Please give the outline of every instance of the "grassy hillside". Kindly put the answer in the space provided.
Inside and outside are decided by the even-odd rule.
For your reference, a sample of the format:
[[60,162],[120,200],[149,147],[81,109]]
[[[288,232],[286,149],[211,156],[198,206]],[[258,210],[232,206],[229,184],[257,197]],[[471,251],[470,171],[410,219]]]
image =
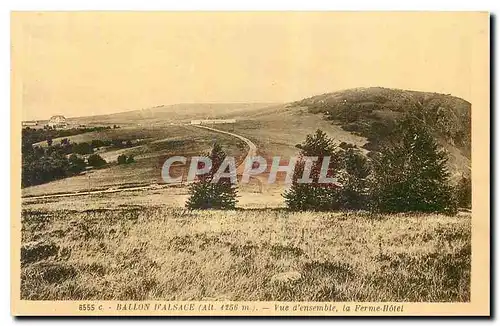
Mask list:
[[325,118],[340,126],[345,130],[367,138],[369,142],[364,148],[377,150],[379,144],[390,132],[399,118],[406,114],[410,114],[424,122],[444,145],[458,149],[462,155],[470,159],[471,133],[471,104],[465,100],[449,95],[434,93],[372,87],[373,88],[358,88],[315,96],[292,103],[293,107],[305,107],[312,113],[324,113]]
[[286,105],[281,105],[250,113],[238,121],[233,125],[223,125],[217,126],[217,128],[231,131],[244,136],[250,139],[257,145],[260,155],[267,156],[281,155],[285,158],[297,154],[299,150],[294,146],[303,142],[307,135],[314,133],[319,128],[323,130],[338,143],[343,142],[351,143],[361,147],[366,143],[366,138],[344,130],[339,126],[333,124],[325,119],[320,115],[310,113],[307,109],[286,107]]
[[43,210],[31,204],[23,206],[22,218],[21,283],[21,298],[43,300],[223,300],[342,301],[406,301],[417,302],[470,301],[470,215],[464,214],[454,217],[435,215],[413,215],[371,216],[362,214],[326,213],[292,213],[281,210],[262,209],[239,211],[186,211],[179,208],[130,205],[124,204],[112,209],[83,206],[71,200],[65,203],[45,204]]

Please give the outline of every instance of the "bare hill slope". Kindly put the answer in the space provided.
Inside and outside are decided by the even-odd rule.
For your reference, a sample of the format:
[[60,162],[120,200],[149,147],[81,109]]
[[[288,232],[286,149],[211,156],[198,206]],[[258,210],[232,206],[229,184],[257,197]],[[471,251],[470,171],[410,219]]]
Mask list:
[[170,122],[185,122],[191,119],[236,118],[243,114],[247,114],[250,112],[275,105],[275,103],[195,103],[193,104],[184,104],[164,105],[138,110],[129,111],[106,115],[99,115],[86,117],[74,118],[83,123],[108,123],[129,124],[133,123],[146,124],[150,124]]

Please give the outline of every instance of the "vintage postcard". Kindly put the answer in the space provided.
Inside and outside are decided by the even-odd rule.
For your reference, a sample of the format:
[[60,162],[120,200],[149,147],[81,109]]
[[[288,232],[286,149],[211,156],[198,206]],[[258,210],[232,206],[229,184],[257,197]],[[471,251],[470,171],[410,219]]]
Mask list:
[[12,182],[11,255],[12,315],[267,316],[434,316],[461,315],[490,315],[490,236],[489,167],[490,111],[489,14],[485,12],[12,12],[11,17]]

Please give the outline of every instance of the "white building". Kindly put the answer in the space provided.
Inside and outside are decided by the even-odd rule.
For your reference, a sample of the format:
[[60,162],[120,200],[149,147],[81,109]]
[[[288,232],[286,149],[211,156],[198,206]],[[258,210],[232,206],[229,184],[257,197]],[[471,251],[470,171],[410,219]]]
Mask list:
[[69,125],[68,124],[65,117],[61,115],[56,115],[51,117],[47,125],[53,128],[65,128]]
[[22,124],[23,127],[32,126],[38,126],[38,121],[23,121]]
[[207,119],[205,120],[191,120],[191,125],[204,125],[219,124],[236,123],[236,119]]

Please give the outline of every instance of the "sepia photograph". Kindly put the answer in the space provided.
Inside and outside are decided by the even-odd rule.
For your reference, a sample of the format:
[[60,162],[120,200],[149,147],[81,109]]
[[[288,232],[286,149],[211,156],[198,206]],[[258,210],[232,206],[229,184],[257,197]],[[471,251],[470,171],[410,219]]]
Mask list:
[[18,315],[440,315],[489,315],[489,109],[489,13],[481,12],[15,12],[11,13],[12,189],[12,312]]

